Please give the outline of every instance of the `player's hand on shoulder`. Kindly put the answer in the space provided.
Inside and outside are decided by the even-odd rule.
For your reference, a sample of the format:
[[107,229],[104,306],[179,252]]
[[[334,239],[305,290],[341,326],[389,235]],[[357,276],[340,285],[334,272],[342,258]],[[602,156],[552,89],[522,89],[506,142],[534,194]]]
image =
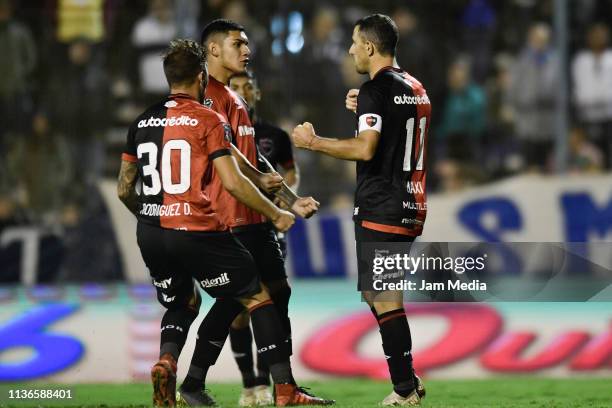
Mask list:
[[357,98],[359,93],[359,89],[350,89],[347,93],[345,103],[346,108],[350,111],[356,113],[357,107]]
[[273,224],[276,229],[281,232],[285,232],[289,230],[293,225],[295,221],[295,216],[289,212],[284,210],[279,210],[275,218],[272,219]]
[[264,173],[261,175],[259,177],[260,188],[267,194],[272,194],[277,191],[282,187],[283,178],[277,171],[272,173]]
[[308,122],[306,122],[295,127],[292,133],[292,138],[293,142],[296,147],[301,148],[308,149],[312,144],[316,136],[314,128],[312,124]]
[[319,210],[320,203],[316,201],[313,197],[301,197],[296,200],[291,209],[295,213],[300,216],[304,218],[309,218],[315,214]]

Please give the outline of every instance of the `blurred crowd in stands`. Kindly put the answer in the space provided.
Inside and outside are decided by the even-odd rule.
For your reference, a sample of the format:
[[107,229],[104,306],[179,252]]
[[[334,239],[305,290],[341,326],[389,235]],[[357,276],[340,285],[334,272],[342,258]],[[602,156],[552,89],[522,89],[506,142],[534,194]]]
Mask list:
[[[570,83],[569,136],[567,142],[569,172],[603,172],[612,166],[612,54],[608,24],[612,19],[612,0],[584,0],[569,3],[569,61],[560,67],[552,25],[555,1],[548,0],[255,0],[0,0],[0,230],[6,225],[31,222],[60,226],[77,246],[91,233],[112,235],[104,204],[95,185],[101,178],[115,178],[128,123],[148,105],[168,93],[159,56],[173,37],[199,38],[201,27],[213,18],[224,17],[244,24],[251,42],[252,65],[264,94],[258,110],[262,117],[288,130],[305,119],[313,123],[319,134],[330,137],[353,137],[355,116],[344,108],[344,94],[368,78],[356,74],[348,51],[353,23],[364,15],[377,11],[391,15],[399,27],[398,63],[425,84],[433,105],[433,120],[428,146],[429,192],[455,190],[524,172],[554,173],[555,109],[561,85]],[[296,152],[302,173],[301,193],[315,196],[328,208],[351,207],[355,166],[304,152]]]

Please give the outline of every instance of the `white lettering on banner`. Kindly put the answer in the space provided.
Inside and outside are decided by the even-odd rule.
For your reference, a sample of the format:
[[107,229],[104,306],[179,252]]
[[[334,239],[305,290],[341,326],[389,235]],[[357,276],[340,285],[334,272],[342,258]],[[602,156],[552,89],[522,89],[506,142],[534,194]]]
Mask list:
[[27,286],[35,284],[37,280],[37,272],[39,257],[39,246],[42,238],[41,229],[34,227],[19,227],[15,228],[8,228],[1,233],[0,238],[0,250],[14,243],[21,242],[22,245],[21,256],[20,280],[22,284]]
[[160,118],[156,118],[152,116],[148,119],[144,120],[140,120],[138,123],[138,128],[155,127],[162,127],[185,126],[190,126],[194,127],[198,125],[198,120],[185,115],[178,117]]
[[230,279],[228,277],[227,273],[222,273],[219,277],[211,279],[205,279],[200,282],[202,288],[209,288],[213,287],[222,286],[230,283]]

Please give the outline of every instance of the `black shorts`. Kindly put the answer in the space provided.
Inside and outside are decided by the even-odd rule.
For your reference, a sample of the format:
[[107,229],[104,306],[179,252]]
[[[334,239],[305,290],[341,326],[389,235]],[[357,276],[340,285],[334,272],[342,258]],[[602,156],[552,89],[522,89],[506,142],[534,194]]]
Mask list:
[[211,297],[240,298],[260,292],[259,280],[254,260],[241,243],[229,232],[196,232],[165,229],[139,222],[137,228],[137,240],[145,263],[149,269],[153,284],[156,288],[159,302],[167,308],[180,307],[188,303],[196,289],[194,279]]
[[284,256],[274,228],[271,223],[263,223],[242,227],[235,229],[231,229],[233,233],[251,254],[255,261],[261,281],[265,283],[285,279],[287,278],[284,262]]
[[361,278],[367,276],[371,276],[371,273],[369,265],[363,257],[364,255],[361,243],[376,242],[414,242],[416,237],[400,234],[386,233],[366,228],[362,226],[360,221],[355,221],[355,235],[358,271],[358,290],[361,290]]

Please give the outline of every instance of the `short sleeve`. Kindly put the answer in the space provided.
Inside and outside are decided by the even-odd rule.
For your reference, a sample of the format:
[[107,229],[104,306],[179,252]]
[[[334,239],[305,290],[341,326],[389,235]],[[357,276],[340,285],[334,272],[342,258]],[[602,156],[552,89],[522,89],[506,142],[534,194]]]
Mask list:
[[210,161],[222,156],[231,154],[230,145],[232,138],[232,133],[230,125],[224,122],[219,122],[209,133],[206,139],[206,152]]
[[371,82],[362,85],[358,97],[357,111],[358,123],[358,133],[367,130],[374,130],[380,133],[382,128],[382,120],[384,115],[385,105],[385,100],[383,92]]
[[122,160],[136,163],[138,161],[137,156],[137,149],[135,141],[136,128],[137,130],[136,124],[133,124],[128,131],[126,143],[122,155]]

